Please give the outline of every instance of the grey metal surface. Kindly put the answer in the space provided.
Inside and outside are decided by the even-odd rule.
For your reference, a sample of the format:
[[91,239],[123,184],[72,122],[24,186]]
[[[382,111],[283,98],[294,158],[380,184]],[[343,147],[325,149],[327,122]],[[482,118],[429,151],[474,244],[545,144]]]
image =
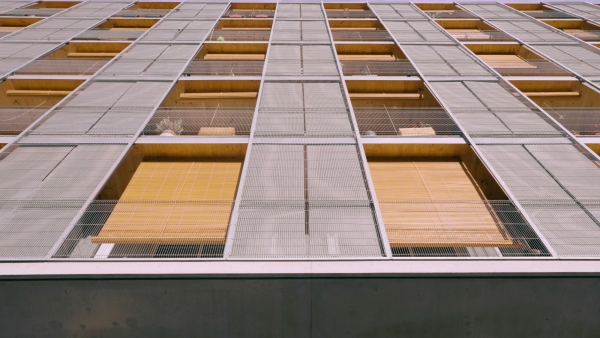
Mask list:
[[473,4],[465,3],[459,3],[461,8],[462,7],[466,9],[487,20],[502,19],[500,20],[513,19],[521,19],[528,20],[527,17],[513,10],[510,10],[500,4],[495,4],[477,3]]
[[194,56],[198,48],[198,44],[188,45],[172,45],[166,44],[162,45],[146,44],[133,46],[134,47],[121,55],[122,56],[101,73],[102,76],[126,77],[143,75],[148,76],[168,76],[173,77],[177,75],[184,69],[187,64],[189,59]]
[[415,65],[424,76],[434,76],[439,77],[446,76],[450,77],[461,76],[478,77],[476,76],[487,77],[493,75],[488,71],[481,64],[465,52],[462,46],[438,46],[416,45],[403,45],[402,48],[406,55],[411,58]]
[[565,43],[574,42],[574,39],[571,38],[564,33],[558,33],[556,29],[551,28],[550,26],[546,26],[536,21],[502,21],[497,20],[490,23],[501,30],[502,30],[523,41],[529,43],[547,42],[560,43]]
[[391,35],[401,44],[419,43],[426,42],[432,43],[439,42],[451,42],[452,40],[438,28],[428,21],[386,21],[386,26]]
[[369,3],[370,8],[382,19],[387,20],[398,20],[417,19],[421,19],[426,20],[427,18],[423,14],[418,11],[411,5],[407,3],[385,4]]

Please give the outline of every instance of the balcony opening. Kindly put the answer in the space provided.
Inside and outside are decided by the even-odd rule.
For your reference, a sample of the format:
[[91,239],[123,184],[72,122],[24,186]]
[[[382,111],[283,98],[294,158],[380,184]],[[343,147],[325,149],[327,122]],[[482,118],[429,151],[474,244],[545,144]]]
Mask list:
[[550,19],[554,18],[559,19],[577,19],[569,14],[558,11],[555,10],[539,3],[526,3],[524,4],[506,4],[506,5],[515,9],[534,18],[539,19]]
[[268,44],[264,43],[247,43],[243,44],[227,43],[222,44],[205,44],[183,73],[183,76],[261,76],[263,71]]
[[274,16],[276,5],[275,3],[231,3],[230,7],[223,16],[223,18],[242,19],[262,19],[273,18]]
[[347,80],[346,83],[361,136],[366,137],[425,137],[448,136],[461,136],[460,130],[419,78],[414,80],[400,81],[381,80],[375,81]]
[[260,80],[216,80],[206,81],[180,80],[170,92],[144,129],[143,135],[164,137],[183,136],[224,137],[249,136],[256,103],[257,95],[260,84]]
[[327,18],[332,19],[375,19],[376,15],[372,12],[366,4],[356,3],[325,3],[324,5],[326,12]]
[[132,41],[137,39],[146,31],[158,22],[158,19],[134,18],[130,18],[126,19],[122,18],[116,18],[114,19],[109,19],[97,26],[86,31],[74,38],[74,40],[90,40],[125,41]]
[[556,28],[561,30],[566,33],[581,40],[588,42],[596,43],[600,42],[600,26],[594,24],[590,22],[581,20],[541,20],[545,23]]
[[525,220],[508,199],[493,177],[468,145],[410,144],[385,145],[365,144],[364,148],[388,238],[394,257],[418,256],[548,256],[547,251]]
[[42,1],[32,5],[19,8],[1,14],[1,16],[31,17],[48,17],[58,13],[66,9],[74,6],[80,4],[80,2],[49,1]]
[[434,19],[464,19],[466,18],[471,19],[475,19],[475,17],[469,13],[464,11],[454,4],[448,3],[429,3],[431,4],[416,3],[415,5],[425,12],[425,14]]
[[436,22],[455,38],[460,41],[464,42],[481,41],[513,41],[515,40],[505,33],[497,30],[481,20],[436,20]]
[[335,42],[353,42],[351,43],[364,42],[368,43],[377,42],[393,42],[393,39],[382,24],[377,20],[341,19],[339,20],[329,20],[329,25]]
[[83,81],[77,80],[15,79],[8,79],[0,83],[0,135],[18,135],[66,96],[76,89]]
[[180,3],[174,2],[137,2],[132,6],[117,13],[112,17],[135,18],[161,18],[167,15],[170,11],[176,7]]
[[467,44],[466,46],[481,59],[503,76],[570,76],[570,74],[527,47],[517,44]]
[[574,80],[565,80],[563,81],[512,81],[510,82],[548,113],[575,136],[600,136],[600,92],[590,85]]
[[43,19],[40,18],[36,18],[22,17],[16,18],[11,17],[7,18],[0,18],[0,38],[6,35],[10,34],[23,28],[31,25]]
[[221,43],[233,41],[269,41],[273,20],[267,19],[246,20],[234,19],[221,19],[207,38],[207,41]]
[[66,44],[59,49],[38,60],[37,60],[18,70],[15,74],[63,75],[92,75],[127,47],[129,43],[97,42],[73,42]]
[[55,256],[59,258],[218,258],[222,256],[233,205],[238,187],[240,173],[247,148],[247,144],[227,144],[193,145],[138,144],[134,146],[115,171],[97,198],[89,207],[65,240]]
[[418,76],[417,72],[400,48],[394,44],[335,44],[338,58],[342,66],[342,71],[345,76]]

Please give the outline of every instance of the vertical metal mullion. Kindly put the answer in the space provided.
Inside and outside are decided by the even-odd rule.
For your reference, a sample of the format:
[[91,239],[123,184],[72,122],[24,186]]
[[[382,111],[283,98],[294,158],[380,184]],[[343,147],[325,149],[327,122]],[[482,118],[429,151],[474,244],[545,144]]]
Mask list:
[[379,203],[377,198],[375,189],[364,150],[359,128],[350,98],[343,73],[343,70],[339,60],[335,44],[329,24],[329,20],[327,16],[323,1],[321,1],[321,7],[325,17],[325,23],[330,39],[331,46],[335,62],[340,78],[345,100],[348,108],[351,121],[354,131],[356,143],[356,148],[358,149],[361,168],[363,171],[363,177],[367,184],[367,193],[371,200],[370,202],[372,207],[375,212],[375,216],[376,226],[384,256],[388,258],[392,258],[392,252],[391,247],[383,219]]
[[223,259],[228,260],[232,252],[234,236],[239,218],[239,211],[242,197],[245,186],[253,143],[259,111],[262,93],[264,86],[269,59],[270,49],[275,28],[275,24],[277,19],[278,6],[280,2],[277,2],[273,18],[273,22],[268,43],[268,47],[265,56],[265,60],[260,84],[253,118],[250,130],[250,134],[248,140],[248,144],[244,161],[241,171],[236,197],[230,218],[230,223],[227,232],[226,240],[223,255]]

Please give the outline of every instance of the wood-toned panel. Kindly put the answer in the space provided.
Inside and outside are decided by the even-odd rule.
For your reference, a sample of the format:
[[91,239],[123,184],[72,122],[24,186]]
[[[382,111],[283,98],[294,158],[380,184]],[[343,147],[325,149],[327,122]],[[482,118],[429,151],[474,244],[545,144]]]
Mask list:
[[208,159],[200,161],[174,162],[144,162],[140,163],[125,191],[98,235],[91,240],[95,243],[141,244],[189,244],[193,243],[214,244],[224,243],[231,210],[236,191],[242,164],[241,160],[213,160]]
[[[379,159],[369,160],[369,166],[390,244],[394,246],[441,247],[500,246],[510,246],[514,244],[495,215],[485,203],[483,193],[462,162],[457,159],[440,159],[431,160],[401,160]],[[460,203],[468,203],[467,208],[460,208]]]
[[489,55],[478,55],[478,57],[487,63],[490,67],[497,68],[508,68],[513,69],[517,68],[521,69],[535,69],[539,67],[531,64],[524,60],[520,57],[516,55]]

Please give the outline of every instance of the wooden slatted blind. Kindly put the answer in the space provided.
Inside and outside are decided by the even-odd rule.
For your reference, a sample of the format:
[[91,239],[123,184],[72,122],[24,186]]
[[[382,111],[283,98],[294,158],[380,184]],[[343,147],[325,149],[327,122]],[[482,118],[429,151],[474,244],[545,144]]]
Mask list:
[[398,247],[457,247],[514,246],[513,242],[510,238],[495,214],[484,201],[479,188],[466,169],[463,163],[454,159],[437,159],[433,161],[401,161],[379,160],[369,161],[369,166],[388,236],[391,245]]
[[93,243],[142,244],[224,244],[226,233],[241,167],[241,161],[205,161],[203,162],[142,162],[138,168],[114,210],[97,236],[93,238]]

